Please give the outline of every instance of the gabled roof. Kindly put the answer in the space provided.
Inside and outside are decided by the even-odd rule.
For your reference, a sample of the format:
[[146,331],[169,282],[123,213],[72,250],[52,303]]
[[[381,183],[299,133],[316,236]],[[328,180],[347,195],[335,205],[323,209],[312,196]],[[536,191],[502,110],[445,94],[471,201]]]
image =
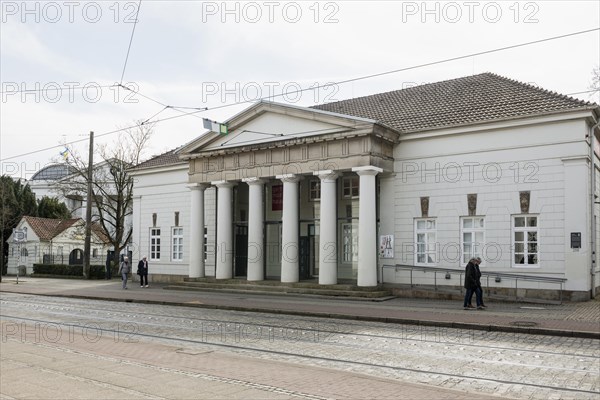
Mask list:
[[598,109],[598,105],[556,93],[490,73],[485,73],[477,75],[417,86],[405,89],[313,106],[311,108],[372,119],[402,132],[411,132],[535,116],[569,111]]
[[177,151],[182,147],[179,147],[168,151],[164,153],[153,157],[137,165],[129,170],[134,171],[147,168],[167,166],[182,163],[188,163],[180,159]]
[[[80,218],[75,218],[63,220],[59,219],[44,218],[28,216],[24,216],[23,218],[33,230],[40,240],[51,240],[67,229],[69,228],[78,222],[85,222]],[[108,237],[101,226],[96,223],[92,224],[92,231],[105,243],[109,242]]]

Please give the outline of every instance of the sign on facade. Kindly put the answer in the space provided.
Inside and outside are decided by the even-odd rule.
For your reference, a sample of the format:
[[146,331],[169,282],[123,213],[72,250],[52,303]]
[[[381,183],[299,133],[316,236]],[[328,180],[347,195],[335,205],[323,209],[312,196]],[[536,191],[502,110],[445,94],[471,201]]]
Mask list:
[[282,211],[283,209],[283,185],[276,185],[272,186],[272,211]]
[[13,228],[13,242],[16,243],[22,243],[27,241],[27,230],[26,228],[22,229],[19,229]]
[[388,259],[390,258],[394,258],[394,236],[392,235],[381,235],[380,238],[380,244],[379,248],[380,252],[380,258],[384,258]]

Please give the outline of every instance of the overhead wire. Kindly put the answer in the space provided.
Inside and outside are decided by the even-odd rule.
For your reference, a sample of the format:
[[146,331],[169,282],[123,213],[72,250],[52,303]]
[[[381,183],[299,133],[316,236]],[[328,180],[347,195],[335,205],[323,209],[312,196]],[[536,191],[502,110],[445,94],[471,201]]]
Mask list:
[[[593,28],[532,41],[525,42],[513,45],[487,50],[425,63],[412,66],[358,77],[297,90],[279,94],[275,94],[256,99],[247,100],[224,104],[220,106],[200,108],[188,113],[179,110],[182,114],[152,121],[158,123],[192,115],[196,116],[198,113],[232,107],[238,105],[256,102],[271,98],[283,96],[321,88],[328,86],[337,85],[373,78],[420,68],[446,63],[476,56],[488,54],[560,39],[593,32],[600,31],[600,28]],[[61,144],[0,159],[0,161],[4,161],[54,149],[59,147],[63,147],[65,144]],[[134,128],[138,125],[134,125],[128,127],[106,132],[96,135],[96,137],[100,137]],[[136,93],[167,108],[167,105],[124,86],[121,84],[118,85]],[[72,144],[88,140],[84,139],[72,141],[66,144]]]

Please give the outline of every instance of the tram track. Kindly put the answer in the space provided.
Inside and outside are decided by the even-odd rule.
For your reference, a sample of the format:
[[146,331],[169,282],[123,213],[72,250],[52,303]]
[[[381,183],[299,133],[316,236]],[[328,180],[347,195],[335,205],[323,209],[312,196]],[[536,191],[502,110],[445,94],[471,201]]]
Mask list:
[[[481,376],[452,373],[436,370],[430,370],[426,371],[416,368],[372,362],[323,356],[297,352],[272,349],[251,347],[232,343],[207,342],[190,338],[176,337],[159,334],[136,332],[130,334],[137,338],[164,341],[178,345],[213,346],[218,348],[239,351],[246,353],[264,354],[296,360],[315,362],[324,362],[339,366],[343,365],[362,368],[387,370],[396,372],[410,372],[415,374],[438,375],[443,377],[505,385],[519,385],[537,389],[566,392],[571,394],[576,393],[583,395],[599,395],[599,391],[577,389],[577,388],[540,384]],[[3,311],[1,318],[30,323],[67,325],[82,328],[86,327],[85,323],[81,325],[34,318],[21,317],[13,315],[6,315]],[[109,334],[115,334],[112,330],[96,327],[98,329]],[[162,316],[162,314],[146,313],[146,315],[154,317]],[[563,370],[577,372],[587,372],[580,370],[567,368]],[[566,356],[562,353],[554,353],[560,356]],[[185,327],[185,330],[194,329],[191,327]],[[333,342],[326,345],[338,345]],[[582,357],[582,355],[573,355],[577,357]],[[347,343],[341,345],[347,347]],[[551,366],[545,366],[546,370]],[[531,366],[537,368],[541,366]]]

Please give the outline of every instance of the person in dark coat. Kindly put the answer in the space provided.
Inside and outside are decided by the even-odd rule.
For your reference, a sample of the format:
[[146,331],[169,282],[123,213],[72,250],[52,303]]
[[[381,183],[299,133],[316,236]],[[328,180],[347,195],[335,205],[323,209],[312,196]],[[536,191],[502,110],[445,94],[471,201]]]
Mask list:
[[485,304],[484,306],[482,295],[483,297],[483,292],[481,284],[481,277],[482,275],[479,266],[483,260],[479,257],[475,257],[475,264],[476,276],[477,286],[475,290],[476,299],[478,307],[476,308],[481,309],[486,308]]
[[[477,284],[478,280],[477,276],[476,261],[473,257],[468,263],[465,269],[465,277],[464,286],[466,290],[463,307],[466,311],[474,307],[469,304],[473,294],[476,290],[478,285]],[[480,298],[478,295],[476,298],[478,309],[480,305]]]
[[140,277],[140,287],[148,287],[148,264],[146,256],[144,256],[139,262],[138,264],[137,273]]

